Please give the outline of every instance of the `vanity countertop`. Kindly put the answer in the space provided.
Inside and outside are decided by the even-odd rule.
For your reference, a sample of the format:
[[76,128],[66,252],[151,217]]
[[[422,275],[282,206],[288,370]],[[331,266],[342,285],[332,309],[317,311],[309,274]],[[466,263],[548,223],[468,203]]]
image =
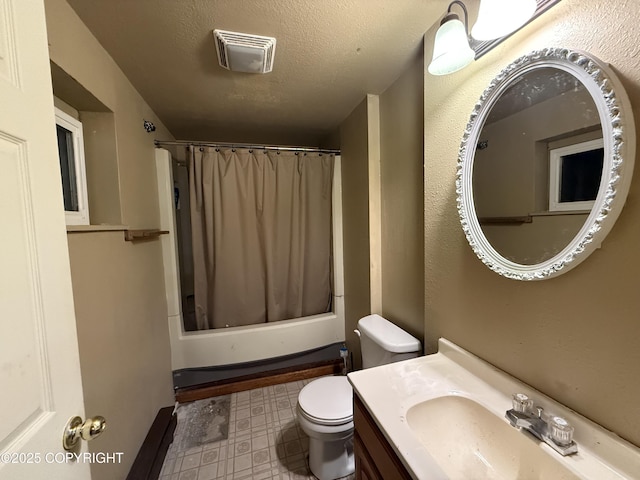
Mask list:
[[[574,437],[579,449],[578,454],[563,457],[554,451],[546,444],[531,437],[525,440],[528,449],[539,449],[536,454],[550,455],[575,477],[596,480],[634,478],[640,478],[640,449],[532,388],[445,339],[439,339],[439,353],[350,373],[348,377],[355,391],[374,418],[381,430],[412,476],[417,479],[442,479],[451,478],[429,453],[409,425],[407,414],[410,408],[426,401],[442,397],[464,397],[480,405],[511,427],[504,414],[511,408],[512,393],[525,393],[546,411],[564,417],[575,429]],[[529,435],[518,431],[518,435]],[[494,478],[504,478],[497,474]]]

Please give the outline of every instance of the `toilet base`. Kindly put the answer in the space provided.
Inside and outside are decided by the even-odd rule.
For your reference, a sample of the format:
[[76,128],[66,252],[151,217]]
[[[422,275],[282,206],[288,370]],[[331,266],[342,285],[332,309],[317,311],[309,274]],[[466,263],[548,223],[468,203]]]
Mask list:
[[334,441],[324,441],[311,437],[309,440],[309,466],[312,473],[320,480],[334,480],[352,474],[355,470],[355,466],[353,442],[353,434],[346,438]]

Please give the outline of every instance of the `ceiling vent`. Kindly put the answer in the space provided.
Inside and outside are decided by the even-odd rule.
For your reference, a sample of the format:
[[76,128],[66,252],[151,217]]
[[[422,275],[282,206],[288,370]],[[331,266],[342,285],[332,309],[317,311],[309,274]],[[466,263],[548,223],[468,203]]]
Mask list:
[[233,71],[251,73],[267,73],[272,71],[276,42],[275,38],[215,29],[213,32],[218,56],[219,64],[224,68]]

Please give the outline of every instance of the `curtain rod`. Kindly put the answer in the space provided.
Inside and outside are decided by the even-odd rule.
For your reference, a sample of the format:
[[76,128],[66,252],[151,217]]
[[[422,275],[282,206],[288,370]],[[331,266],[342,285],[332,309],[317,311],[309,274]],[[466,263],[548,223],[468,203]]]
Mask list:
[[155,140],[154,143],[157,148],[164,145],[174,145],[221,148],[244,148],[260,150],[289,151],[311,152],[318,153],[333,154],[340,155],[341,151],[338,149],[322,149],[314,147],[291,146],[259,145],[236,143],[212,143],[206,142],[178,141],[163,141]]

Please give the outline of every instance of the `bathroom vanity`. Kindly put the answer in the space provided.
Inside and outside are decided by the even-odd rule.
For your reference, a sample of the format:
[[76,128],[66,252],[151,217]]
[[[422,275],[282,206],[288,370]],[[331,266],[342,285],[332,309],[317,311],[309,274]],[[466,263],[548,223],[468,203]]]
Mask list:
[[382,480],[391,478],[398,479],[408,479],[412,478],[398,456],[395,452],[358,396],[354,394],[354,422],[355,426],[354,443],[354,451],[356,467],[356,480]]
[[[348,377],[354,389],[356,478],[369,479],[405,478],[422,479],[453,479],[466,478],[505,479],[514,478],[619,480],[638,477],[640,470],[640,449],[536,390],[445,339],[439,339],[439,353],[350,373]],[[575,449],[564,455],[509,420],[507,415],[514,405],[514,393],[530,399],[546,416],[561,417],[574,428]]]

